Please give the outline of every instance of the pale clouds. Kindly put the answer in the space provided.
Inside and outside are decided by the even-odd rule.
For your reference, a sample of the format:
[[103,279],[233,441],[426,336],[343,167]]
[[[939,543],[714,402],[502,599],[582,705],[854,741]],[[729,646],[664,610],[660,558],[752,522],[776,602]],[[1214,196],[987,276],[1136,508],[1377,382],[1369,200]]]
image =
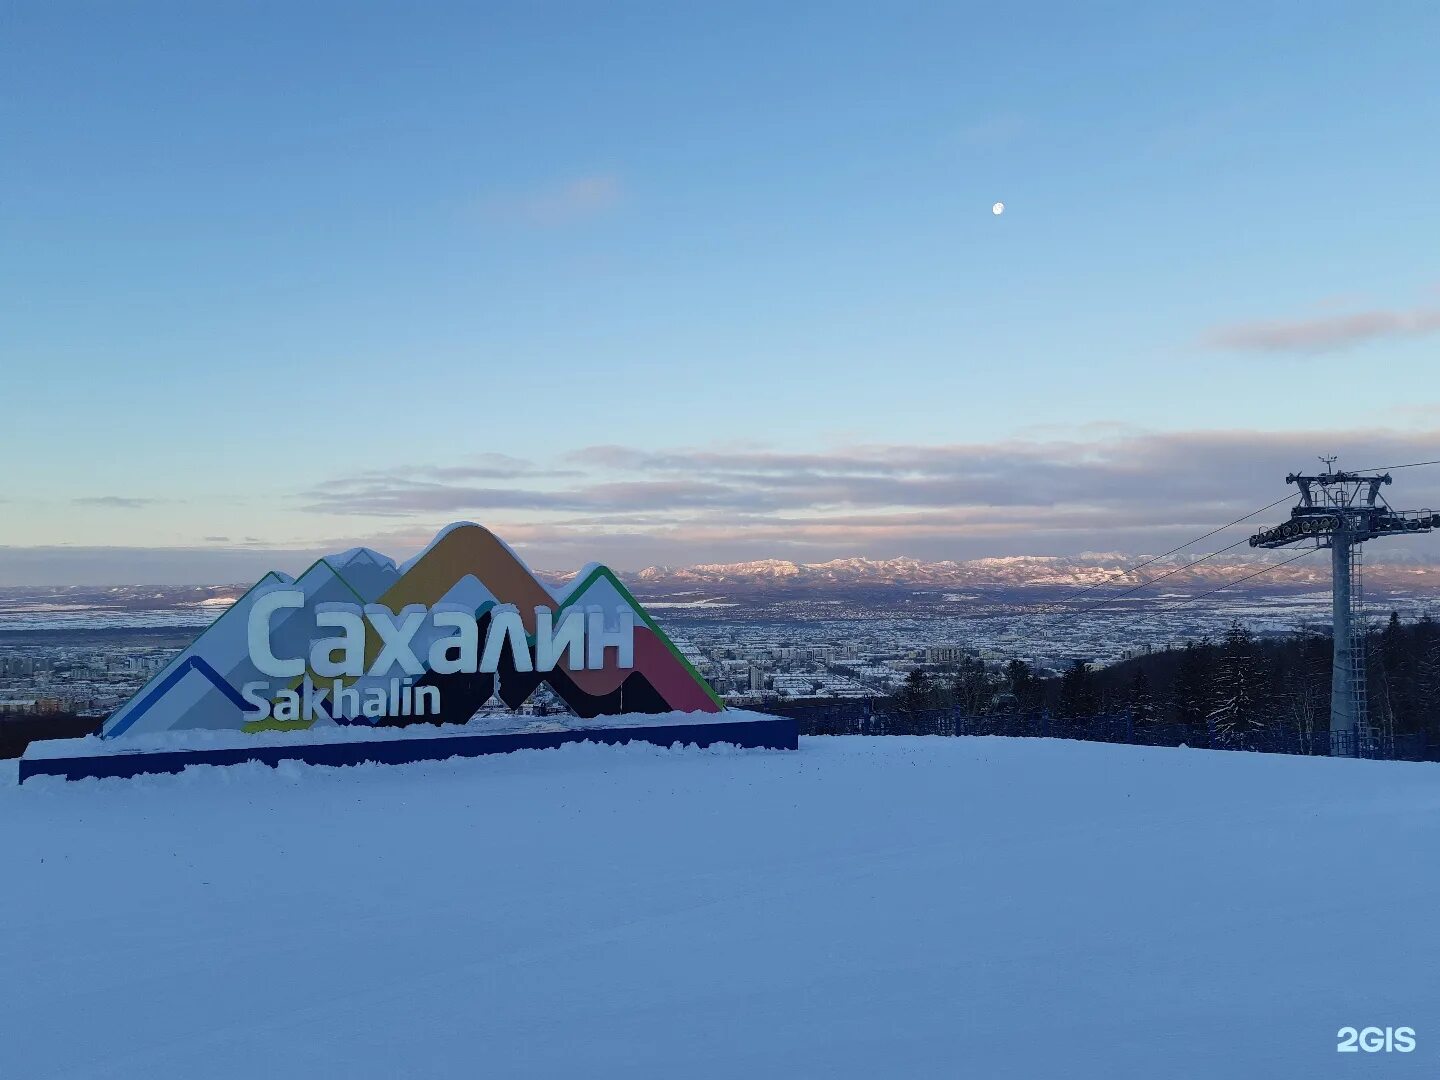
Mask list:
[[[1341,467],[1360,469],[1440,459],[1440,428],[1425,414],[1395,428],[1281,433],[1236,430],[1160,433],[1101,425],[1001,441],[948,444],[857,443],[801,452],[746,445],[655,448],[621,444],[594,446],[542,461],[488,454],[338,476],[290,498],[284,512],[293,532],[257,537],[196,525],[192,546],[178,548],[0,547],[0,582],[64,583],[213,582],[252,580],[271,567],[297,573],[320,554],[363,544],[401,559],[410,556],[451,520],[477,520],[517,547],[537,569],[568,569],[596,559],[621,569],[778,557],[810,562],[848,556],[962,559],[1011,555],[1069,555],[1088,549],[1152,554],[1181,544],[1288,494],[1286,473],[1318,470],[1317,452],[1339,453]],[[1386,496],[1400,508],[1440,508],[1440,466],[1397,471]],[[1386,542],[1376,559],[1440,557],[1440,536]],[[1212,551],[1286,515],[1282,504],[1202,545]],[[125,505],[129,497],[110,496],[100,506]]]
[[150,498],[132,497],[112,495],[90,497],[78,497],[72,500],[74,505],[118,509],[140,509],[157,504],[160,500]]
[[[622,565],[637,565],[663,554],[666,561],[692,562],[756,555],[974,557],[992,554],[1061,554],[1087,548],[1150,550],[1194,536],[1284,495],[1286,473],[1318,468],[1317,451],[1337,450],[1345,467],[1385,466],[1440,457],[1440,430],[1275,434],[1244,431],[1157,433],[1114,431],[1059,438],[939,446],[864,444],[808,453],[702,447],[655,450],[622,445],[596,446],[565,455],[559,469],[517,469],[512,482],[467,483],[465,477],[439,478],[435,469],[338,478],[304,494],[304,510],[359,521],[394,518],[427,526],[462,517],[480,521],[563,564],[565,552],[584,560],[586,545]],[[1400,505],[1440,505],[1440,468],[1401,474]]]
[[623,190],[619,177],[608,173],[597,173],[576,177],[519,194],[493,196],[485,201],[486,210],[494,218],[540,227],[555,227],[595,217],[612,209],[621,201]]
[[1420,337],[1440,332],[1440,307],[1423,306],[1407,309],[1375,309],[1346,314],[1287,320],[1282,319],[1247,322],[1216,327],[1204,334],[1203,343],[1214,348],[1281,353],[1313,353],[1339,350],[1379,340]]

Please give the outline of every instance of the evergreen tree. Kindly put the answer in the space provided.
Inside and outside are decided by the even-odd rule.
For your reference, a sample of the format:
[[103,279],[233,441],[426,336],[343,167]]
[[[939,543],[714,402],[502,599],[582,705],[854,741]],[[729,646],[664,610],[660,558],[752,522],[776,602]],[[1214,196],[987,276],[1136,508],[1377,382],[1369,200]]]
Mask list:
[[1392,733],[1400,735],[1423,733],[1427,726],[1427,712],[1433,699],[1426,694],[1424,673],[1430,651],[1436,642],[1436,627],[1428,615],[1409,627],[1402,625],[1397,612],[1392,611],[1388,624],[1379,636],[1379,669],[1371,668],[1372,684],[1381,705],[1380,720],[1387,724]]
[[1237,622],[1231,625],[1220,647],[1215,676],[1215,704],[1207,718],[1218,745],[1238,749],[1257,749],[1263,740],[1263,734],[1269,723],[1266,675],[1256,650],[1252,634]]
[[1207,722],[1211,709],[1213,697],[1211,651],[1207,644],[1187,641],[1182,652],[1173,689],[1173,709],[1176,721],[1185,733],[1185,740],[1191,745],[1209,745]]
[[962,659],[951,687],[954,705],[962,716],[970,717],[981,716],[991,711],[991,706],[998,689],[996,682],[982,660],[967,657]]
[[1035,676],[1029,664],[1021,660],[1013,659],[1006,664],[1005,679],[1009,692],[1013,695],[1018,709],[1022,712],[1030,712],[1040,708],[1043,698],[1043,688],[1041,680]]
[[1405,634],[1397,610],[1392,610],[1385,628],[1381,635],[1381,652],[1382,660],[1388,669],[1398,670],[1403,666],[1406,654]]
[[921,732],[925,714],[931,707],[932,688],[930,680],[923,670],[917,668],[911,670],[895,700],[895,715],[888,727],[891,734],[917,734]]
[[1098,699],[1089,663],[1076,658],[1070,668],[1062,674],[1057,716],[1073,726],[1083,726],[1085,722],[1094,717],[1097,711]]
[[1149,679],[1142,666],[1136,670],[1126,695],[1126,707],[1133,731],[1137,736],[1151,727],[1159,717]]
[[1332,658],[1330,638],[1311,635],[1300,640],[1290,656],[1285,657],[1286,649],[1281,652],[1282,660],[1275,670],[1274,697],[1285,726],[1303,752],[1328,752],[1327,732]]
[[1430,618],[1428,612],[1415,627],[1417,660],[1416,671],[1416,730],[1424,735],[1427,741],[1440,746],[1440,625]]

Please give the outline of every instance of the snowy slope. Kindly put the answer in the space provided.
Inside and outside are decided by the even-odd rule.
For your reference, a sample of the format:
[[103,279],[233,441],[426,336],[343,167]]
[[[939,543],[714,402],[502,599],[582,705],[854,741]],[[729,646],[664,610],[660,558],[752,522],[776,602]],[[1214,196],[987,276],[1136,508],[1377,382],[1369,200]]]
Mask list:
[[[0,1077],[958,1077],[1047,1079],[1054,1077],[1399,1077],[1440,1075],[1440,768],[1029,740],[805,739],[798,753],[578,747],[448,763],[344,769],[242,767],[135,781],[13,783],[13,761],[0,779],[0,1018]],[[1413,1054],[1337,1055],[1335,1031],[1344,1025],[1414,1025],[1419,1046]]]

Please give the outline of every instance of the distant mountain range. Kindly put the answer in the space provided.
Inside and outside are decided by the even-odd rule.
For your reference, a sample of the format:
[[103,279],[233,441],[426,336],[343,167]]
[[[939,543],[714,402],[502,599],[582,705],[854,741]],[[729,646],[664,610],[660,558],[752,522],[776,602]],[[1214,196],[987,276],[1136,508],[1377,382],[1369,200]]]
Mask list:
[[[1202,584],[1217,586],[1291,556],[1226,555],[1189,567],[1201,554],[1178,554],[1156,559],[1136,572],[1130,569],[1150,556],[1113,553],[1086,553],[1076,556],[1020,556],[929,562],[906,557],[889,559],[845,558],[813,563],[771,559],[729,564],[704,564],[687,567],[654,566],[623,576],[645,590],[736,587],[777,589],[834,586],[892,586],[953,589],[985,587],[1081,587],[1098,584],[1138,584],[1168,573],[1164,583],[1179,586]],[[1383,562],[1364,567],[1367,585],[1440,592],[1440,566],[1417,562]],[[1295,586],[1329,587],[1330,566],[1327,555],[1319,553],[1270,571],[1255,579],[1256,587]]]
[[[652,566],[637,571],[617,572],[616,576],[639,595],[729,590],[758,598],[767,594],[882,589],[957,591],[987,588],[1017,590],[1070,589],[1102,584],[1131,585],[1165,576],[1155,590],[1216,587],[1272,565],[1276,568],[1241,586],[1248,592],[1330,587],[1328,553],[1316,553],[1285,566],[1275,564],[1290,555],[1237,551],[1188,568],[1201,554],[1175,554],[1148,563],[1137,572],[1130,569],[1151,557],[1110,552],[1062,556],[1021,556],[933,561],[902,557],[890,559],[846,558],[810,563],[776,559],[685,566]],[[88,586],[0,587],[0,617],[108,611],[198,609],[221,610],[246,592],[248,584],[200,586]],[[1366,587],[1440,595],[1440,565],[1391,557],[1384,562],[1368,563],[1363,570]],[[535,571],[534,578],[558,588],[576,577],[577,571]]]

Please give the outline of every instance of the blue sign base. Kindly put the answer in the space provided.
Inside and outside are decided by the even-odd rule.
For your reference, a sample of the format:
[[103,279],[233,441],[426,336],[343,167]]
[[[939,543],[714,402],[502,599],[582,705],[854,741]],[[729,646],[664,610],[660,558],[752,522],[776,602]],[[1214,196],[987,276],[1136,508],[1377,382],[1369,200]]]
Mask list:
[[299,761],[314,765],[345,766],[366,763],[399,764],[506,753],[518,750],[555,748],[570,743],[592,742],[613,745],[641,742],[667,747],[678,743],[702,747],[729,743],[741,748],[798,749],[798,723],[793,718],[767,717],[756,719],[633,727],[594,728],[522,733],[476,733],[370,741],[297,743],[236,748],[119,752],[110,754],[23,758],[18,762],[20,783],[34,776],[56,776],[72,780],[180,772],[190,765],[232,765],[255,761],[275,768],[281,761]]

